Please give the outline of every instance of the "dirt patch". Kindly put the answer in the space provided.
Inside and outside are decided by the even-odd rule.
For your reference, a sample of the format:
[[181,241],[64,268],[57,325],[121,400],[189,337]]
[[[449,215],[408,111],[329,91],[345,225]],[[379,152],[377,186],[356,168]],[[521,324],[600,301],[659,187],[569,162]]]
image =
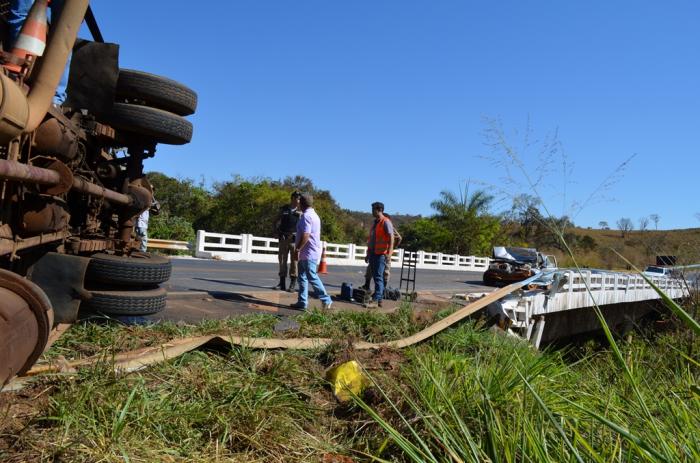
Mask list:
[[414,324],[420,327],[426,326],[432,323],[436,314],[437,310],[433,309],[426,309],[424,310],[415,310],[411,312],[411,319]]
[[351,458],[343,455],[335,454],[329,454],[331,453],[323,455],[322,459],[322,463],[352,463],[356,461]]
[[41,383],[25,386],[22,390],[13,392],[0,392],[0,454],[12,449],[17,440],[18,436],[31,422],[35,418],[43,414],[48,407],[50,395],[53,389],[53,386]]
[[355,359],[366,371],[383,371],[393,375],[398,374],[401,364],[406,361],[406,356],[399,350],[387,348],[382,348],[374,350],[355,350],[351,348],[349,344],[327,353],[325,357],[319,359],[328,369],[338,365]]
[[393,372],[398,373],[401,364],[406,361],[406,357],[401,351],[387,348],[380,348],[382,349],[375,350],[355,351],[355,359],[367,370],[371,371],[375,370],[379,370],[387,372]]

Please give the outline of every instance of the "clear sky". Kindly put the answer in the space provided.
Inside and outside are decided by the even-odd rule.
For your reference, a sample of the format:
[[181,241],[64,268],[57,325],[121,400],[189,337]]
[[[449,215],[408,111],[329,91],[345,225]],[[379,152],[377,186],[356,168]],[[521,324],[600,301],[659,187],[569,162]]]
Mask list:
[[[549,162],[541,193],[553,214],[571,213],[571,201],[581,203],[598,191],[574,219],[578,225],[596,227],[602,219],[613,225],[620,217],[639,218],[656,212],[661,217],[659,228],[699,227],[697,199],[700,136],[700,4],[696,1],[498,1],[324,0],[166,1],[96,0],[92,5],[106,40],[121,43],[120,66],[161,74],[186,83],[199,93],[199,111],[191,118],[195,129],[192,143],[181,147],[162,146],[145,168],[178,177],[203,178],[209,184],[235,176],[280,178],[298,174],[311,178],[317,186],[330,190],[343,208],[368,211],[370,202],[382,200],[390,213],[431,214],[430,203],[443,189],[457,190],[466,180],[490,187],[503,183],[504,169],[495,167],[484,138],[485,118],[499,118],[511,143],[517,146],[529,124],[534,140],[557,131],[569,166],[563,176],[559,154]],[[536,179],[540,170],[534,149],[518,149],[529,175]],[[529,191],[527,186],[505,186],[510,195]],[[504,197],[495,209],[508,209],[509,199]],[[616,174],[618,166],[633,155],[628,165]]]

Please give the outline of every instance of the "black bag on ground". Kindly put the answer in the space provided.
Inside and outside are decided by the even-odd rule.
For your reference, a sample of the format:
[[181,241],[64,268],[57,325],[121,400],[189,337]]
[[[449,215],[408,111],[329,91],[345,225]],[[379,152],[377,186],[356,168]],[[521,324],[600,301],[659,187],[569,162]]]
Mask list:
[[351,283],[342,282],[344,283],[341,284],[340,299],[352,302],[353,300],[353,287]]
[[386,287],[384,291],[384,299],[391,300],[399,300],[401,297],[401,293],[399,289],[394,288],[390,287]]
[[354,300],[361,303],[366,303],[370,301],[371,296],[371,292],[362,288],[355,288],[352,292]]

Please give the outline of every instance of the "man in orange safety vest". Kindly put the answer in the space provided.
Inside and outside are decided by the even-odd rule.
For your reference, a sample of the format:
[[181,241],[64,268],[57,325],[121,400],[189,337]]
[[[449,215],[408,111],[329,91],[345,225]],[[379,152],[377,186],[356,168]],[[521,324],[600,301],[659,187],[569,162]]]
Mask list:
[[375,219],[369,233],[367,253],[365,260],[370,265],[375,286],[375,291],[373,297],[373,301],[367,304],[366,307],[381,307],[384,291],[384,272],[387,260],[391,258],[394,248],[394,230],[392,222],[384,214],[384,204],[380,202],[376,202],[372,204],[372,214]]

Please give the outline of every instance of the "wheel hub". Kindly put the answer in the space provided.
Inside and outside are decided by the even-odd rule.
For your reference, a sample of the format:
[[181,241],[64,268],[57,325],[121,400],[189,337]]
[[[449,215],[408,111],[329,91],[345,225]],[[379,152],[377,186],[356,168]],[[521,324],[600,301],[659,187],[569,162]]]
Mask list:
[[44,292],[35,284],[25,278],[6,270],[0,270],[0,385],[6,384],[11,378],[28,370],[41,355],[47,342],[49,333],[53,323],[53,311],[49,300]]

